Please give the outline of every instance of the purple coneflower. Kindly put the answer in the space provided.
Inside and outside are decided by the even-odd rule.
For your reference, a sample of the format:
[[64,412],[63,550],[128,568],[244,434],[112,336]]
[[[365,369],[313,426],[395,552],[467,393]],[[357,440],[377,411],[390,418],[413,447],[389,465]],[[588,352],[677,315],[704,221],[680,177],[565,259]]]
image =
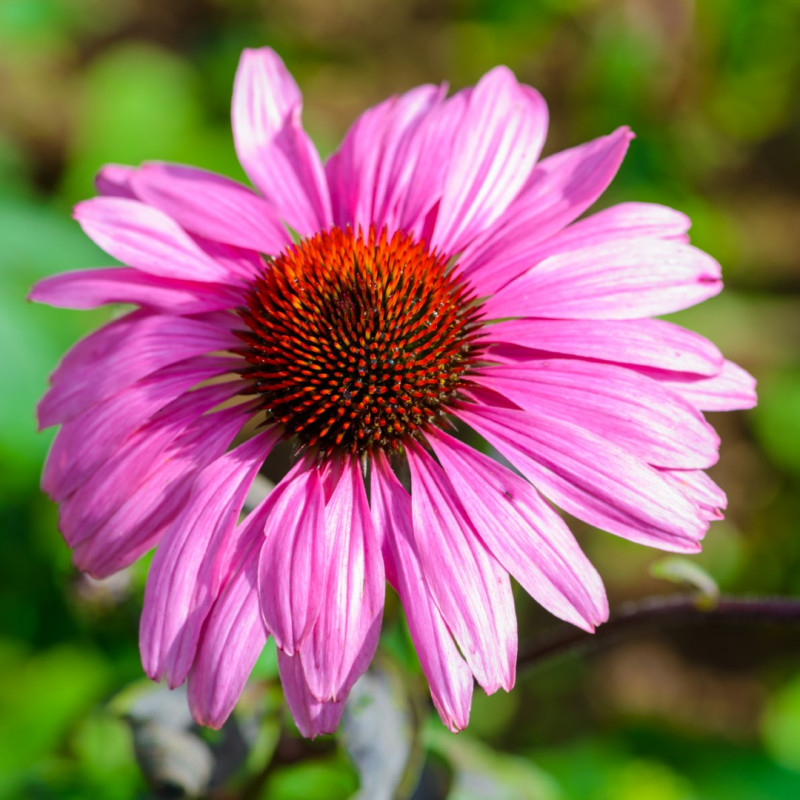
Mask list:
[[[160,163],[102,169],[97,183],[100,196],[77,205],[75,216],[91,239],[126,265],[45,278],[31,293],[36,301],[77,309],[122,302],[139,306],[76,344],[57,368],[38,412],[41,426],[61,425],[44,469],[43,488],[60,506],[60,527],[79,568],[99,577],[110,575],[156,546],[145,595],[140,642],[146,673],[175,687],[187,680],[195,719],[219,727],[231,711],[268,636],[274,636],[286,698],[300,730],[308,736],[335,730],[348,692],[373,658],[380,631],[386,579],[399,594],[435,706],[450,730],[467,725],[474,678],[488,692],[514,685],[517,636],[510,576],[555,616],[591,631],[608,616],[603,583],[548,499],[579,519],[631,540],[670,551],[695,552],[711,520],[720,518],[726,496],[702,471],[717,461],[718,439],[701,412],[754,405],[753,380],[703,338],[668,322],[649,318],[693,305],[721,291],[719,264],[687,243],[688,218],[664,206],[628,202],[575,221],[596,201],[618,170],[632,136],[627,128],[539,161],[549,116],[543,99],[501,66],[448,99],[442,86],[422,86],[364,112],[324,167],[301,125],[300,91],[275,52],[265,49],[244,52],[233,92],[233,128],[238,155],[256,190],[199,169]],[[294,443],[294,465],[264,501],[242,517],[246,495],[272,448],[284,439]],[[500,454],[513,470],[482,451]]]

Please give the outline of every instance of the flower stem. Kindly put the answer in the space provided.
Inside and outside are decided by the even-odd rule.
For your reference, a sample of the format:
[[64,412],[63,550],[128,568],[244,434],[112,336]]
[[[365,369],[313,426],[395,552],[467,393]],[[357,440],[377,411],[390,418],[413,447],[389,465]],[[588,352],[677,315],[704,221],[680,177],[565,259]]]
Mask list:
[[723,596],[711,603],[708,598],[694,594],[675,594],[645,598],[640,601],[626,603],[591,635],[573,627],[554,629],[537,638],[521,649],[517,665],[520,670],[533,668],[549,660],[571,652],[579,652],[600,647],[608,641],[630,632],[677,624],[696,623],[706,624],[720,622],[739,625],[763,624],[800,627],[800,599],[788,597],[733,597]]

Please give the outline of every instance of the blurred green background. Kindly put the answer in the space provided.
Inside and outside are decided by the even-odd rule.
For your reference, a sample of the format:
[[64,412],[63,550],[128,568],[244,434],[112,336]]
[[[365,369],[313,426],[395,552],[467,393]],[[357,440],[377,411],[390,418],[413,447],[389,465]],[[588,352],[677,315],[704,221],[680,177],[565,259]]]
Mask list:
[[[630,124],[638,136],[603,205],[634,198],[673,205],[693,217],[693,241],[721,261],[727,284],[723,295],[675,318],[712,338],[759,379],[760,407],[754,412],[713,416],[723,440],[721,462],[711,473],[731,499],[727,520],[712,527],[699,562],[727,592],[800,595],[800,53],[799,0],[262,0],[0,0],[0,342],[3,370],[0,416],[0,798],[119,798],[181,796],[177,783],[154,795],[136,762],[130,709],[145,695],[136,646],[143,568],[99,584],[75,573],[55,525],[55,510],[38,491],[38,473],[53,432],[35,434],[33,409],[57,360],[69,345],[108,317],[108,312],[76,313],[33,306],[23,300],[34,280],[51,273],[109,263],[70,219],[71,204],[93,194],[92,177],[102,163],[162,159],[191,163],[244,179],[233,152],[228,116],[232,80],[241,48],[270,44],[282,54],[305,94],[305,123],[324,155],[332,151],[355,115],[373,102],[422,82],[447,80],[455,88],[473,83],[493,65],[504,62],[548,99],[552,121],[548,153]],[[727,626],[671,628],[631,635],[521,675],[512,695],[476,696],[471,727],[458,737],[443,736],[424,703],[414,715],[411,782],[423,770],[416,798],[535,798],[570,800],[775,800],[800,797],[800,633],[796,630]],[[353,758],[331,739],[305,744],[286,720],[275,681],[274,659],[266,654],[232,734],[195,740],[216,754],[213,797],[348,797],[360,784]],[[659,554],[595,531],[578,531],[606,581],[612,605],[674,588],[648,575]],[[389,604],[383,651],[403,663],[416,699],[418,672],[394,604]],[[517,602],[522,643],[556,625],[520,592]],[[139,737],[140,759],[152,773],[152,760]]]

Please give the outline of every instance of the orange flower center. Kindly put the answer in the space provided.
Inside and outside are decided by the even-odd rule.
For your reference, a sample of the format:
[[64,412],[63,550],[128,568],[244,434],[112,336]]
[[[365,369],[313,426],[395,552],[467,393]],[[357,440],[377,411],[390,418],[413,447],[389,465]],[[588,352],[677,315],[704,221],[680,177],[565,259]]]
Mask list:
[[480,311],[467,287],[447,269],[447,258],[430,252],[425,245],[398,231],[390,238],[371,229],[368,236],[334,227],[302,241],[268,262],[249,293],[247,307],[240,312],[249,329],[240,335],[246,344],[242,374],[252,381],[269,419],[284,426],[287,436],[294,436],[323,455],[344,452],[360,454],[379,448],[393,452],[431,425],[437,425],[457,399],[467,371],[476,358]]

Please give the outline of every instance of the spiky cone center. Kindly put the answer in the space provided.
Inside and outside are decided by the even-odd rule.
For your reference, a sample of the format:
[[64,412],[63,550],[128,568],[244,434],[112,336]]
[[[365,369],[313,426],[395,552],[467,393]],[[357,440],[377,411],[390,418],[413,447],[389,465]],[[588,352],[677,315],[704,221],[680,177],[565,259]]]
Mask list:
[[246,307],[240,312],[248,328],[241,335],[246,366],[241,370],[261,399],[269,421],[282,425],[287,435],[324,456],[348,453],[362,455],[378,449],[397,453],[408,440],[419,437],[428,426],[439,425],[457,400],[479,353],[480,309],[467,286],[449,271],[447,257],[429,251],[426,245],[401,232],[363,233],[335,227],[301,241],[267,263],[249,293]]

